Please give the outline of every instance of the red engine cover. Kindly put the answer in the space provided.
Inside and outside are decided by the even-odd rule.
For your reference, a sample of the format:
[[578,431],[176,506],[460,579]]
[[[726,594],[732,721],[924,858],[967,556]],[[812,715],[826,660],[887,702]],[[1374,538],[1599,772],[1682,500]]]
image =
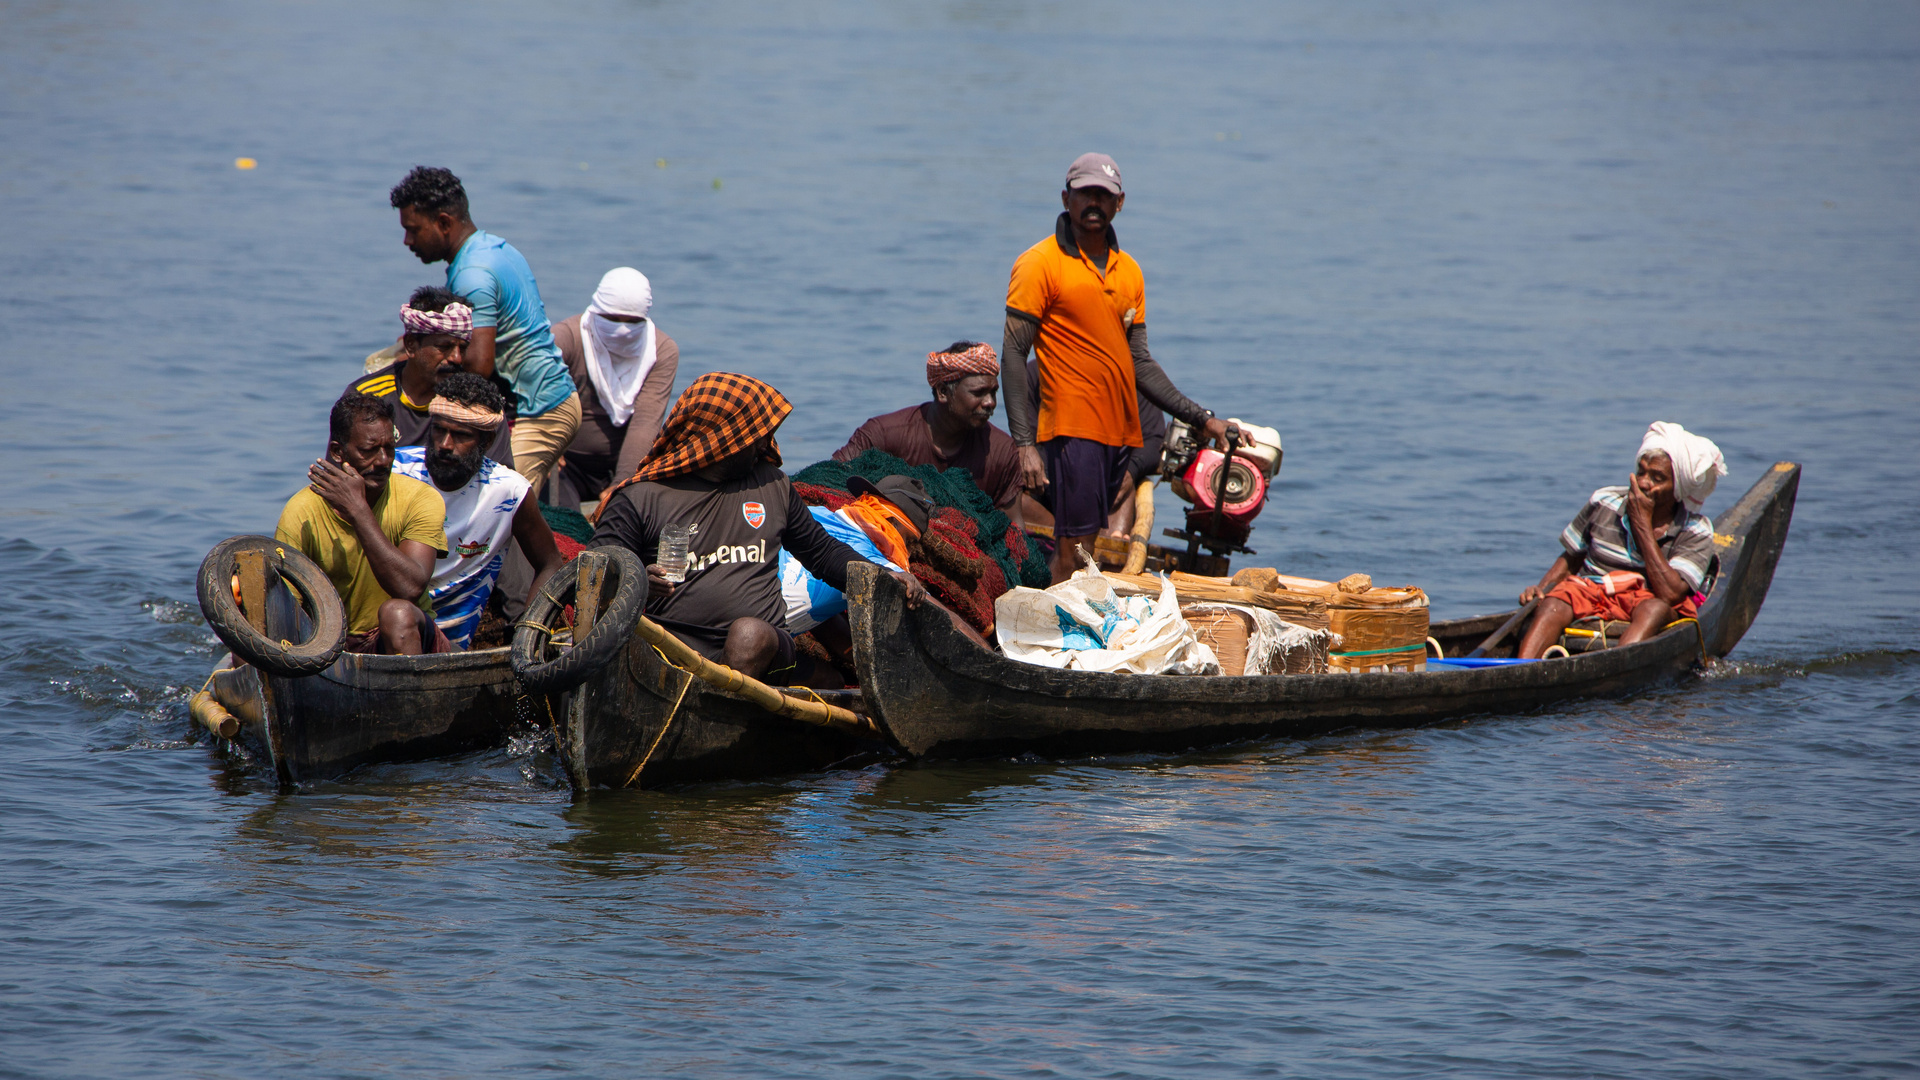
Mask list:
[[1182,477],[1187,492],[1176,492],[1184,497],[1189,495],[1196,509],[1211,512],[1215,505],[1215,493],[1219,483],[1219,472],[1222,467],[1229,468],[1223,515],[1240,523],[1250,522],[1262,509],[1267,491],[1267,482],[1260,470],[1248,462],[1236,460],[1227,466],[1225,456],[1216,449],[1206,448],[1201,451]]

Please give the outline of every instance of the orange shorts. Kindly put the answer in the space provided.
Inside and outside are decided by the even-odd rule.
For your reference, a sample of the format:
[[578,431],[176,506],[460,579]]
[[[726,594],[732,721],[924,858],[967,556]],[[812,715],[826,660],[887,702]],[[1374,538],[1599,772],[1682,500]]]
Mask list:
[[[1613,573],[1604,584],[1577,576],[1568,578],[1545,595],[1564,601],[1572,607],[1575,619],[1597,617],[1612,621],[1630,621],[1634,610],[1643,602],[1658,599],[1646,586],[1644,577],[1635,573]],[[1690,595],[1674,608],[1674,618],[1689,618],[1697,615],[1697,605]]]

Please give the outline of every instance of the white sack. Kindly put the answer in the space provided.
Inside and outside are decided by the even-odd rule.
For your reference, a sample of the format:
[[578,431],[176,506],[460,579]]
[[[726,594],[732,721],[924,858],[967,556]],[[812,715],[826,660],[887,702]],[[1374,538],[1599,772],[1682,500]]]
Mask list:
[[1059,669],[1157,674],[1219,674],[1219,664],[1211,649],[1199,641],[1181,614],[1172,582],[1164,577],[1159,599],[1118,595],[1107,578],[1091,566],[1065,582],[1042,591],[1018,586],[996,599],[996,633],[1004,654],[1015,660]]

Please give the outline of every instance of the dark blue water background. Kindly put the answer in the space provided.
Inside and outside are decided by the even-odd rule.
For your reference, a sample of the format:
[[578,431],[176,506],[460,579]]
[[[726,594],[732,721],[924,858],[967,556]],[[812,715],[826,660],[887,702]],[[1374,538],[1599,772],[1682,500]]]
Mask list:
[[[1920,670],[1914,463],[1920,448],[1920,9],[1911,4],[873,3],[0,3],[0,877],[0,1074],[38,1076],[449,1076],[519,1074],[754,1076],[1838,1076],[1910,1074],[1920,1067]],[[921,353],[959,337],[998,338],[1007,266],[1050,229],[1065,163],[1094,147],[1119,159],[1131,196],[1117,229],[1146,269],[1155,348],[1182,387],[1217,410],[1281,428],[1287,463],[1253,560],[1322,578],[1358,571],[1427,588],[1441,617],[1499,609],[1553,557],[1553,536],[1591,488],[1623,478],[1647,421],[1674,419],[1719,441],[1733,471],[1709,507],[1721,510],[1778,458],[1807,466],[1792,535],[1763,616],[1715,678],[1634,698],[1411,732],[1255,743],[1167,758],[992,762],[804,777],[781,783],[572,798],[535,747],[362,773],[286,795],[195,733],[182,704],[218,652],[192,604],[191,572],[216,539],[266,529],[323,441],[324,410],[416,285],[442,279],[403,250],[385,191],[413,163],[447,164],[466,180],[477,220],[527,254],[556,317],[579,311],[604,269],[630,263],[653,277],[658,321],[683,345],[682,379],[720,368],[770,379],[799,406],[782,437],[792,464],[822,458],[863,418],[922,396]]]

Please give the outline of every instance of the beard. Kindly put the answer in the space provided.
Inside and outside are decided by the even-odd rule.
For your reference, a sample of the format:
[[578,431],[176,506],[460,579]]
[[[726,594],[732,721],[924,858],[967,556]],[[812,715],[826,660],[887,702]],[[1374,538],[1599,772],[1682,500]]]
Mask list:
[[458,454],[441,450],[429,450],[425,463],[429,475],[440,489],[450,491],[464,487],[480,469],[484,459],[485,447],[476,445],[468,454]]

